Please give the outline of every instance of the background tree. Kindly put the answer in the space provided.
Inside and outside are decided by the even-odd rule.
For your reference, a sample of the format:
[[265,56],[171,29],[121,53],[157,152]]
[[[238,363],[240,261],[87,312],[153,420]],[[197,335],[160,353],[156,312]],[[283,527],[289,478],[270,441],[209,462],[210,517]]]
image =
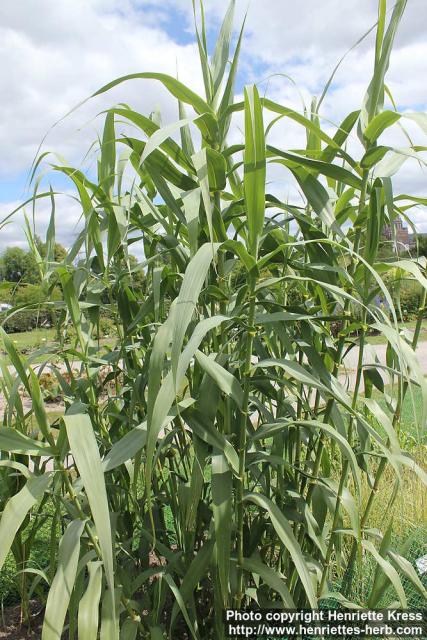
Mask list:
[[23,282],[35,284],[39,282],[40,280],[39,272],[36,261],[32,254],[19,247],[9,247],[4,252],[2,256],[0,269],[2,279],[11,282]]
[[137,268],[139,264],[138,258],[130,253],[129,258],[129,263],[132,273],[130,280],[133,287],[135,291],[141,292],[144,290],[146,278],[143,268]]
[[422,256],[427,257],[427,234],[423,234],[418,236],[418,252],[419,256]]
[[[67,250],[61,243],[55,242],[54,247],[54,261],[59,263],[63,261],[67,254]],[[37,234],[34,239],[37,248],[41,257],[45,258],[47,254],[47,245]]]

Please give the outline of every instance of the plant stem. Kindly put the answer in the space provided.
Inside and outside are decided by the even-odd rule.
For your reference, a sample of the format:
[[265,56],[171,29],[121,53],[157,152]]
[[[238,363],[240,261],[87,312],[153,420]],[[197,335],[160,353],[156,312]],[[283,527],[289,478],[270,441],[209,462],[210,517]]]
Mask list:
[[[334,532],[338,525],[341,508],[342,497],[347,479],[349,467],[349,462],[347,458],[343,461],[342,471],[338,490],[331,531],[326,554],[320,583],[318,592],[320,597],[328,575],[330,562],[334,545],[333,543],[334,537]],[[352,409],[354,410],[356,406],[358,398],[362,374],[363,357],[366,333],[364,327],[361,332],[359,347],[359,352],[357,370],[354,392],[353,391]],[[347,438],[350,446],[352,446],[352,437],[354,422],[352,415],[349,422]],[[363,323],[365,326],[366,316],[366,310],[364,313]]]
[[[387,464],[387,459],[382,457],[377,470],[374,482],[363,514],[361,520],[361,531],[365,527],[371,511],[381,480],[383,474]],[[416,325],[412,342],[412,348],[415,350],[418,343],[423,321],[427,299],[427,291],[424,291],[420,307],[418,313]],[[343,582],[346,594],[351,583],[353,565],[356,557],[357,547],[357,541],[354,540],[352,546]],[[402,393],[398,400],[392,422],[393,429],[400,419],[401,409],[409,384],[406,380],[403,386]]]
[[245,355],[243,373],[244,380],[243,399],[239,429],[239,447],[238,451],[239,459],[239,476],[237,486],[237,501],[236,505],[237,513],[237,591],[235,600],[236,604],[236,608],[240,608],[243,597],[243,574],[244,546],[243,534],[244,516],[244,507],[243,503],[245,483],[247,428],[248,410],[250,387],[251,360],[255,328],[254,324],[256,300],[255,295],[255,279],[251,277],[250,282],[248,321],[245,349]]
[[[343,492],[347,478],[349,465],[348,460],[344,460],[339,484],[331,531],[331,535],[329,540],[318,593],[321,594],[328,574],[330,561],[333,549],[333,532],[336,528],[338,523]],[[352,408],[354,409],[356,404],[361,380],[362,367],[365,338],[366,310],[364,311],[362,324],[363,326],[359,346],[358,365],[357,369],[355,387],[353,395]],[[314,478],[309,485],[306,498],[307,504],[310,504],[312,494],[315,487],[315,479],[318,474],[325,444],[323,434],[320,434],[319,443],[316,454],[313,473]],[[341,335],[338,344],[332,375],[335,377],[338,373],[342,360],[342,356],[345,343],[345,335]],[[362,183],[358,209],[358,216],[360,216],[365,205],[369,172],[364,170],[362,179]],[[356,266],[356,262],[354,254],[359,252],[361,236],[361,231],[358,227],[355,235],[354,250],[349,267],[349,274],[353,276]],[[329,419],[335,399],[331,398],[327,401],[323,422],[327,423]],[[350,300],[346,299],[344,306],[344,314],[347,314],[350,306]],[[349,441],[351,446],[351,437],[353,422],[351,418],[348,433]],[[304,530],[301,526],[300,535],[300,543],[302,541]]]

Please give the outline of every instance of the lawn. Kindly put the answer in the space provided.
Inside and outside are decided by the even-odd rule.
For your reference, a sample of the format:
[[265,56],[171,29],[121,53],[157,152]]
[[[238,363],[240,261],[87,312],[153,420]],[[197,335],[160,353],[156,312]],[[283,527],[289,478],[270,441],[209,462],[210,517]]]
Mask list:
[[[408,390],[403,404],[400,425],[400,433],[402,437],[412,438],[416,442],[420,444],[427,444],[427,437],[426,430],[421,428],[422,406],[422,395],[419,387],[412,385]],[[382,394],[375,392],[373,397],[388,414],[392,417],[392,412]],[[392,392],[390,386],[386,391],[390,394]]]
[[[33,568],[37,570],[44,570],[49,563],[50,553],[50,545],[52,533],[52,510],[51,505],[47,504],[40,515],[43,523],[38,532],[35,543],[32,547],[30,557],[30,563]],[[17,573],[17,568],[15,560],[12,553],[10,552],[0,573],[0,608],[19,600],[18,580],[22,579],[22,574]],[[47,412],[48,419],[51,425],[63,415],[62,411],[54,410]],[[34,414],[31,417],[31,424],[34,429],[38,428]],[[29,573],[29,580],[32,581],[36,576]],[[43,587],[43,580],[41,584]]]
[[28,331],[8,334],[14,345],[19,352],[23,354],[27,354],[31,351],[41,347],[52,346],[56,343],[56,330],[53,328],[39,328]]
[[[28,356],[32,355],[35,351],[55,348],[58,344],[56,330],[53,328],[39,328],[29,331],[8,334],[16,349],[21,355]],[[106,346],[113,347],[116,340],[112,337],[100,339],[100,344]],[[42,352],[33,357],[33,362],[43,362],[46,358],[46,354]],[[10,364],[9,359],[0,339],[0,353],[6,360]],[[52,353],[52,358],[55,356]]]

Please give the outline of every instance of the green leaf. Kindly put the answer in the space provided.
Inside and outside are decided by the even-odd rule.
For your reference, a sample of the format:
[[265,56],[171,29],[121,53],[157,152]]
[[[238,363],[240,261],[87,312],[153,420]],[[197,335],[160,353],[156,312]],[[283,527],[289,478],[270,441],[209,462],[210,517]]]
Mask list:
[[383,229],[384,211],[382,205],[382,184],[380,180],[376,180],[371,190],[368,214],[367,237],[366,237],[364,257],[367,262],[372,265],[374,262],[379,249],[380,237]]
[[29,376],[31,391],[32,406],[38,427],[45,438],[53,445],[53,439],[50,431],[50,427],[39,382],[38,377],[30,366],[29,372]]
[[425,588],[413,566],[409,560],[389,549],[388,551],[388,555],[391,561],[395,566],[400,571],[405,575],[407,579],[411,582],[424,598],[427,602],[427,589]]
[[256,315],[255,323],[261,325],[273,323],[291,322],[295,322],[301,320],[312,320],[313,318],[311,315],[303,313],[285,312],[276,312],[272,313],[264,313]]
[[390,265],[398,269],[401,269],[413,275],[417,282],[419,282],[424,289],[427,290],[427,278],[423,274],[420,268],[415,261],[405,259],[392,262]]
[[[326,478],[321,478],[318,482],[317,489],[329,497],[332,495],[332,499],[330,502],[331,510],[335,510],[337,497],[340,493],[340,504],[347,512],[351,524],[352,530],[356,540],[360,541],[361,536],[360,517],[360,511],[358,505],[349,490],[345,486],[340,492],[339,484],[333,480]],[[331,533],[337,533],[337,531]]]
[[174,596],[175,600],[179,607],[187,624],[191,634],[194,640],[198,640],[198,637],[195,631],[193,624],[191,623],[185,603],[179,590],[171,575],[166,574],[162,577],[168,585],[172,592]]
[[120,589],[113,591],[108,588],[104,592],[102,599],[101,621],[100,640],[119,640],[119,614],[118,607],[120,600]]
[[408,454],[397,454],[393,453],[388,456],[388,459],[391,464],[395,463],[398,465],[402,465],[406,466],[414,473],[415,473],[423,484],[423,485],[427,487],[427,474],[421,466]]
[[351,165],[350,158],[347,154],[343,153],[342,148],[350,133],[358,119],[361,112],[357,110],[352,112],[344,118],[343,122],[340,125],[333,139],[335,146],[333,147],[329,145],[324,149],[321,155],[321,160],[325,162],[332,162],[337,155],[342,155]]
[[394,111],[386,110],[380,113],[374,117],[365,130],[364,135],[365,137],[371,144],[376,141],[383,131],[387,128],[391,126],[395,123],[401,118],[400,114]]
[[424,165],[426,164],[421,155],[409,148],[403,149],[389,149],[387,154],[382,159],[376,163],[373,173],[375,178],[385,178],[393,176],[401,167],[405,163],[407,159],[412,158]]
[[48,594],[42,632],[42,640],[61,640],[66,615],[76,578],[80,549],[80,540],[84,527],[84,522],[80,520],[74,520],[68,526],[61,540],[59,547],[57,565],[57,570]]
[[213,83],[213,92],[215,97],[219,91],[229,57],[230,45],[232,34],[233,23],[235,4],[235,0],[231,0],[230,4],[224,18],[221,28],[219,36],[217,40],[211,66],[211,70]]
[[[4,508],[0,522],[0,572],[4,564],[6,557],[15,538],[17,532],[31,508],[40,500],[50,484],[51,478],[51,474],[45,474],[40,476],[30,477],[23,488],[16,494],[8,500]],[[1,461],[5,463],[10,461]]]
[[206,152],[208,176],[209,191],[214,192],[223,191],[226,186],[226,169],[227,171],[226,161],[224,155],[210,147],[206,147]]
[[[120,640],[136,640],[138,631],[138,621],[136,620],[126,619],[121,627],[120,634]],[[160,636],[162,639],[163,640],[163,636]],[[154,637],[153,635],[150,637]]]
[[[45,198],[51,198],[52,196],[52,191],[42,193],[38,194],[34,194],[31,198],[29,198],[13,210],[6,216],[0,220],[0,229],[10,223],[14,215],[22,209],[28,204],[33,204],[37,200]],[[54,196],[57,192],[53,192]]]
[[87,341],[87,336],[82,327],[82,321],[84,317],[78,301],[75,288],[72,274],[64,270],[63,269],[60,273],[61,282],[64,299],[66,303],[75,329],[79,340],[82,351],[86,353]]
[[[398,438],[393,426],[392,422],[380,405],[379,403],[369,398],[359,398],[369,409],[372,414],[385,431],[390,442],[392,452],[395,453],[400,454],[400,447]],[[371,369],[367,369],[363,371],[374,371]]]
[[184,207],[184,211],[187,224],[190,249],[190,257],[193,258],[197,251],[198,247],[199,216],[201,195],[201,190],[199,187],[186,193],[182,197]]
[[422,406],[421,424],[425,424],[427,417],[427,383],[415,351],[409,344],[403,340],[396,329],[382,322],[375,322],[372,326],[383,334],[391,345],[398,357],[402,373],[406,378],[410,377],[417,382],[421,390]]
[[177,131],[195,121],[197,118],[186,118],[180,120],[177,122],[158,129],[150,136],[145,145],[140,161],[141,165],[149,157],[151,153],[157,149]]
[[[192,560],[184,577],[180,586],[179,591],[183,602],[187,602],[194,599],[194,594],[199,584],[206,574],[212,559],[213,545],[213,540],[207,540],[200,548]],[[172,609],[170,626],[173,630],[175,621],[180,609],[179,604],[175,601]]]
[[275,504],[267,497],[257,493],[249,493],[245,495],[244,500],[252,502],[268,512],[271,522],[277,534],[287,550],[288,550],[299,576],[307,597],[310,607],[315,608],[318,606],[317,599],[313,586],[312,579],[300,545],[295,537],[291,526],[276,504]]
[[48,227],[46,233],[46,271],[48,271],[48,264],[55,261],[55,201],[53,191],[54,190],[50,189],[51,193],[51,213]]
[[[130,109],[120,108],[114,108],[110,110],[115,114],[125,118],[140,128],[143,132],[149,136],[151,136],[161,128],[151,119]],[[160,143],[160,148],[175,162],[188,171],[193,172],[193,168],[189,158],[172,138],[168,138]]]
[[152,79],[160,81],[168,90],[171,94],[179,100],[192,106],[198,114],[209,113],[214,113],[209,105],[190,89],[179,81],[172,77],[162,73],[143,72],[126,75],[118,78],[102,87],[91,96],[94,97],[106,92],[118,85],[129,80],[136,79]]
[[[189,159],[195,152],[190,128],[188,125],[180,128],[181,148],[177,145],[177,146],[181,153],[183,152]],[[179,117],[181,120],[187,118],[184,104],[180,101],[178,101],[179,111]]]
[[114,570],[111,528],[107,495],[102,466],[97,443],[91,421],[89,416],[84,414],[76,414],[74,415],[65,415],[63,419],[65,424],[71,452],[83,483],[91,510],[102,554],[106,579],[110,590],[114,590]]
[[360,166],[365,169],[369,169],[379,163],[389,151],[391,151],[390,147],[382,146],[374,146],[369,149],[365,154],[360,162]]
[[234,97],[234,88],[238,65],[246,17],[245,16],[239,35],[231,66],[224,91],[218,111],[220,132],[221,140],[224,141],[228,132],[231,120],[231,115],[229,112],[229,107],[231,107]]
[[[114,444],[102,462],[102,466],[105,473],[111,471],[134,457],[145,445],[147,437],[147,421],[145,421],[134,428],[127,433],[118,441]],[[194,399],[187,398],[171,408],[163,423],[162,428],[168,426],[176,416],[194,403]]]
[[[267,146],[269,157],[274,156],[272,162],[283,164],[290,168],[294,168],[299,165],[320,173],[322,175],[332,178],[338,182],[341,182],[360,190],[362,185],[362,180],[357,176],[346,169],[337,165],[319,160],[315,160],[298,154],[282,151],[271,146]],[[280,158],[284,158],[286,160],[276,159],[276,155]]]
[[192,0],[194,19],[194,26],[198,45],[199,57],[204,82],[204,86],[207,99],[210,103],[213,97],[212,76],[208,61],[207,47],[205,23],[203,2],[200,2],[201,22],[201,36],[199,32],[196,13],[196,5],[195,0]]
[[245,202],[249,235],[248,244],[249,253],[256,258],[258,243],[264,226],[265,202],[266,158],[265,137],[261,103],[257,89],[255,85],[245,87],[245,139],[244,162],[244,184]]
[[232,398],[240,409],[243,407],[243,391],[237,379],[229,372],[217,362],[214,359],[215,354],[211,354],[211,357],[207,356],[201,351],[197,350],[195,354],[197,361],[202,368],[216,383],[223,393]]
[[402,114],[402,117],[409,119],[415,122],[416,122],[422,131],[427,134],[427,114],[422,112],[420,113],[408,113]]
[[[175,399],[175,390],[181,383],[190,362],[204,337],[207,333],[230,318],[225,316],[216,316],[202,320],[197,326],[178,360],[176,375],[174,377],[172,370],[168,373],[155,396],[151,420],[148,420],[148,429],[146,449],[146,475],[147,491],[149,492],[151,485],[151,479],[153,458],[159,433],[170,409]],[[150,371],[151,369],[151,359],[150,361]]]
[[350,407],[350,399],[336,379],[331,377],[329,381],[329,386],[322,382],[320,378],[313,375],[304,367],[298,363],[290,360],[282,359],[269,359],[258,362],[253,368],[259,368],[276,366],[286,371],[290,377],[306,385],[320,390],[335,397],[346,406]]
[[[397,0],[394,6],[389,25],[381,45],[378,39],[376,45],[377,58],[375,64],[374,73],[365,96],[363,108],[361,112],[361,124],[363,133],[376,115],[382,108],[384,101],[384,82],[386,73],[388,69],[390,56],[396,32],[406,6],[406,0]],[[379,33],[380,38],[382,34],[380,28]],[[385,18],[383,13],[382,19]]]
[[332,203],[329,195],[327,191],[317,179],[302,167],[290,169],[295,176],[309,204],[319,216],[328,229],[331,229],[337,232],[339,231],[333,211]]
[[399,599],[402,608],[406,609],[408,605],[405,592],[398,574],[396,570],[389,561],[382,557],[373,544],[373,543],[368,540],[362,540],[361,542],[364,549],[366,549],[374,558],[378,564],[393,586]]
[[86,591],[80,601],[78,613],[78,634],[79,640],[92,640],[97,637],[99,620],[99,609],[102,587],[102,562],[96,561],[92,561],[87,564],[89,579]]
[[220,245],[207,243],[202,245],[194,257],[187,266],[172,318],[172,349],[171,353],[172,369],[175,378],[178,366],[178,361],[181,351],[186,331],[191,320],[205,279],[212,262]]
[[264,564],[258,555],[254,555],[249,558],[244,558],[243,565],[244,570],[261,577],[264,582],[279,594],[285,607],[291,609],[295,609],[296,607],[295,603],[287,586],[285,577],[278,571]]
[[193,432],[205,442],[217,449],[223,452],[228,462],[236,475],[238,474],[239,464],[237,453],[231,443],[225,437],[222,433],[220,433],[210,421],[206,420],[205,416],[196,411],[191,411],[187,417],[186,415],[186,421]]
[[[285,107],[268,99],[264,98],[262,101],[263,107],[273,112],[289,118],[294,121],[303,126],[305,130],[310,132],[316,137],[325,142],[331,147],[340,151],[342,150],[339,144],[325,133],[322,130],[316,123],[305,116],[288,107]],[[241,104],[234,105],[234,110],[241,110],[242,106]]]
[[1,326],[0,328],[0,334],[2,338],[4,345],[9,357],[12,364],[18,374],[28,393],[31,397],[31,389],[29,381],[25,371],[25,367],[22,360],[15,347],[12,341],[8,335]]
[[[120,140],[134,151],[130,157],[131,164],[144,182],[148,174],[155,185],[166,204],[169,204],[162,192],[162,183],[167,181],[178,188],[185,191],[196,188],[197,184],[193,178],[179,170],[175,164],[171,161],[167,155],[158,149],[152,150],[148,158],[145,159],[143,168],[141,165],[141,158],[145,148],[145,143],[135,138],[127,137]],[[178,212],[178,217],[181,213],[179,207],[175,205]],[[194,173],[193,169],[190,173]]]
[[[210,195],[209,177],[207,153],[206,147],[204,148],[192,156],[192,159],[197,175],[199,181],[202,199],[208,224],[209,236],[213,244],[214,238],[212,221],[213,207]],[[202,246],[199,251],[203,248]]]
[[15,453],[24,455],[41,456],[45,456],[54,455],[55,451],[49,446],[43,442],[39,442],[23,434],[15,429],[7,428],[0,428],[0,450],[10,453]]
[[232,252],[239,257],[248,272],[250,272],[258,266],[255,260],[248,252],[246,248],[241,241],[233,240],[226,240],[221,246],[221,250],[227,250]]
[[229,582],[231,547],[232,505],[232,475],[226,456],[220,451],[214,450],[212,457],[212,478],[211,482],[212,494],[212,504],[215,534],[215,541],[216,563],[218,571],[221,589],[222,598],[224,609],[229,605]]
[[[27,466],[21,463],[16,462],[11,460],[0,460],[0,468],[3,467],[14,469],[18,471],[27,479],[29,479],[33,477]],[[1,565],[0,568],[1,570]]]
[[358,493],[360,496],[361,490],[360,475],[357,461],[352,448],[347,440],[335,429],[329,424],[315,420],[301,420],[297,421],[291,420],[285,421],[278,421],[274,423],[262,425],[254,434],[253,439],[254,441],[265,438],[271,437],[279,432],[284,428],[288,429],[294,425],[322,431],[328,435],[333,440],[337,443],[344,457],[349,461]]
[[157,399],[161,384],[165,357],[172,338],[172,332],[173,312],[175,304],[173,300],[170,310],[169,315],[164,324],[160,326],[155,336],[151,353],[149,366],[150,374],[148,382],[147,407],[147,422],[149,426],[153,418],[153,413]]
[[115,136],[114,113],[110,110],[106,116],[102,142],[101,149],[100,172],[100,182],[103,189],[109,198],[112,199],[112,193],[115,181],[116,144]]

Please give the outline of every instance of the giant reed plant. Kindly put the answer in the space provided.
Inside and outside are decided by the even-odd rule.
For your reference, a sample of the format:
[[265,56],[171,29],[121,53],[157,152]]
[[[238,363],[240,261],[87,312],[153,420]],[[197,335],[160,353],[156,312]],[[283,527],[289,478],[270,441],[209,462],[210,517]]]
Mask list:
[[[53,263],[55,194],[35,191],[32,200],[51,197],[53,210],[47,238],[47,258],[38,260],[45,283],[61,282],[64,303],[56,303],[62,342],[53,365],[50,353],[44,353],[64,392],[65,416],[50,426],[37,374],[30,359],[20,358],[8,336],[2,335],[14,371],[3,365],[2,388],[8,404],[0,431],[2,485],[7,488],[0,525],[0,566],[11,549],[24,576],[23,603],[35,577],[40,597],[47,597],[42,640],[59,639],[66,623],[69,637],[84,640],[123,638],[223,638],[222,611],[227,606],[316,607],[329,597],[344,605],[379,605],[385,591],[392,591],[398,606],[407,606],[402,577],[426,594],[412,566],[392,548],[390,521],[383,532],[369,528],[373,502],[381,502],[381,482],[385,469],[393,469],[397,493],[403,468],[409,467],[425,481],[425,472],[399,447],[398,431],[403,398],[416,385],[423,391],[423,428],[427,409],[427,388],[415,354],[424,310],[425,296],[413,340],[398,332],[398,316],[383,278],[389,272],[418,280],[427,292],[423,263],[397,255],[386,263],[377,259],[383,227],[423,200],[394,193],[391,175],[408,156],[418,157],[419,147],[395,150],[378,142],[387,127],[411,117],[425,133],[425,114],[401,114],[384,106],[386,72],[394,38],[406,1],[398,0],[390,15],[383,0],[379,4],[374,70],[362,108],[349,114],[331,136],[324,131],[316,106],[302,113],[260,96],[256,86],[245,87],[243,101],[235,101],[234,92],[243,28],[231,53],[233,1],[225,18],[212,57],[208,57],[203,12],[196,33],[205,88],[203,98],[174,78],[154,72],[122,77],[99,90],[96,96],[125,81],[157,80],[178,100],[180,122],[162,128],[155,116],[147,117],[123,105],[108,109],[100,142],[97,179],[71,166],[55,165],[51,169],[69,177],[81,207],[84,227],[62,265]],[[52,524],[50,566],[35,570],[28,562],[30,546],[46,517]],[[297,185],[304,202],[286,202],[268,191],[267,169],[274,163]],[[355,569],[367,554],[378,568],[366,602],[351,602]],[[307,140],[304,148],[290,149],[270,145],[278,120],[299,125]],[[373,329],[382,332],[388,343],[386,365],[364,359],[367,333]],[[102,348],[93,335],[104,313],[113,318],[118,338],[114,349]],[[242,144],[227,145],[230,122],[241,114],[244,120]],[[355,379],[345,377],[343,358],[353,348],[360,355]],[[135,245],[143,248],[144,264],[135,266],[128,258]],[[18,391],[21,385],[32,398],[32,411],[25,413]],[[133,286],[135,271],[145,270],[144,292]],[[357,136],[361,144],[357,159],[348,152]],[[391,410],[387,413],[377,399],[382,393]],[[71,346],[66,337],[71,324],[75,338]],[[362,501],[362,488],[368,486],[368,500]],[[378,295],[388,303],[384,309],[377,304]],[[39,435],[31,435],[35,418]],[[391,397],[384,381],[393,383]]]

